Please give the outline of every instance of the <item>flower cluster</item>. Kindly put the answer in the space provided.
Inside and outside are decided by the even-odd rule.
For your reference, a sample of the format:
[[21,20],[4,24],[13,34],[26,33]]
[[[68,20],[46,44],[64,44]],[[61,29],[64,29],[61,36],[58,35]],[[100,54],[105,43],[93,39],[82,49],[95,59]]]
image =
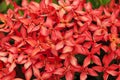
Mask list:
[[19,6],[14,2],[10,2],[14,7],[14,9],[9,9],[6,14],[0,14],[0,80],[32,80],[30,79],[39,80],[59,80],[64,77],[68,80],[73,80],[76,72],[79,73],[79,80],[86,80],[88,75],[94,77],[102,75],[103,80],[107,80],[110,75],[116,77],[116,80],[120,80],[120,5],[115,3],[115,0],[111,0],[110,4],[106,6],[102,6],[96,9],[93,9],[91,3],[86,3],[85,0],[58,0],[58,3],[53,3],[52,0],[41,0],[40,4],[33,1],[29,2],[26,0],[22,0],[21,6]]

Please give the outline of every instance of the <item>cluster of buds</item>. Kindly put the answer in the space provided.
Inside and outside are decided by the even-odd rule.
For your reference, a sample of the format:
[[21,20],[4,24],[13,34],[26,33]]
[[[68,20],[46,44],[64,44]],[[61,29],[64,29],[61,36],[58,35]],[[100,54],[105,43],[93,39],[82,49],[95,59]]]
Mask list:
[[96,9],[93,9],[91,3],[84,0],[58,0],[57,3],[53,3],[52,0],[41,0],[40,3],[34,2],[35,1],[28,2],[28,0],[22,0],[21,6],[18,6],[15,2],[11,1],[9,3],[13,5],[15,9],[8,9],[7,14],[0,14],[0,80],[57,80],[61,80],[64,76],[68,80],[73,80],[76,72],[79,73],[79,80],[86,80],[88,75],[94,77],[99,76],[102,72],[102,79],[107,80],[109,75],[114,76],[116,80],[120,80],[120,5],[114,2],[116,0],[111,0],[110,4],[106,6],[102,6]]

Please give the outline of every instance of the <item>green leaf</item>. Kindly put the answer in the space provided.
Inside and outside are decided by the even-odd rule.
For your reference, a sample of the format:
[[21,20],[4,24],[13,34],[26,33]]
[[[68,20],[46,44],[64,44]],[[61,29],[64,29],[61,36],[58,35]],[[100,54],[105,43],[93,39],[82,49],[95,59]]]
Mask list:
[[100,5],[100,1],[98,0],[87,0],[87,2],[91,2],[92,4],[93,9],[94,8],[98,8]]
[[7,9],[7,5],[4,0],[0,5],[0,12],[1,12],[5,13]]
[[53,0],[53,4],[54,3],[58,4],[57,0]]
[[9,10],[9,8],[13,10],[14,8],[15,7],[11,4],[10,4],[6,7],[8,7]]
[[109,0],[102,0],[102,4],[105,5],[109,3],[111,1]]
[[35,0],[35,2],[39,2],[38,3],[42,0]]

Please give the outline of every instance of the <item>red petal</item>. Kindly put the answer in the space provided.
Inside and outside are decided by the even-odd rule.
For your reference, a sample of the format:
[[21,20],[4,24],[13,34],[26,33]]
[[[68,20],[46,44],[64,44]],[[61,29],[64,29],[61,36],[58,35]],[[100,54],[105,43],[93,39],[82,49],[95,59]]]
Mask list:
[[25,72],[25,76],[26,80],[31,80],[32,74],[32,69],[30,68]]
[[61,75],[63,75],[65,70],[66,69],[60,68],[59,68],[55,70],[54,74]]
[[43,36],[47,36],[48,35],[48,31],[46,27],[41,27],[40,32]]
[[70,62],[75,68],[77,65],[77,59],[73,56],[71,56],[70,58]]
[[29,38],[26,40],[28,44],[29,44],[33,47],[35,47],[36,43],[37,44],[36,40],[31,39],[33,38]]
[[29,19],[23,18],[25,19],[20,19],[21,22],[26,25],[29,25],[30,21],[30,19]]
[[68,46],[74,46],[75,44],[74,40],[71,38],[70,39],[65,41],[65,44]]
[[79,36],[76,41],[76,43],[83,43],[85,40],[85,36]]
[[71,71],[68,71],[65,76],[66,80],[73,80],[73,75]]
[[35,64],[35,67],[38,68],[42,68],[44,66],[44,62],[39,62]]
[[11,36],[11,38],[18,42],[22,41],[22,38],[17,36]]
[[73,33],[73,30],[68,30],[70,31],[66,31],[64,38],[66,39],[72,37]]
[[63,53],[67,53],[72,51],[73,49],[73,48],[69,46],[65,46],[63,50]]
[[23,27],[21,27],[20,33],[21,33],[23,38],[26,38],[27,34],[27,32],[25,28]]
[[118,67],[118,65],[114,64],[113,64],[109,66],[109,69],[112,70],[116,70]]
[[62,7],[61,11],[60,9],[58,15],[60,18],[61,19],[62,19],[66,12]]
[[91,41],[92,41],[92,37],[90,32],[86,31],[80,36],[85,36],[87,38],[84,40]]
[[117,76],[117,72],[112,70],[107,70],[107,73],[113,76]]
[[9,68],[9,72],[12,72],[16,66],[17,65],[13,62]]
[[14,78],[16,79],[12,79],[15,80],[24,80],[20,78]]
[[99,72],[102,72],[103,71],[103,67],[99,66],[94,66],[93,69]]
[[18,63],[19,63],[24,59],[24,55],[22,54],[20,54],[17,59]]
[[22,2],[22,6],[25,7],[28,5],[28,1],[27,0],[23,0]]
[[1,80],[13,80],[14,79],[16,75],[15,71],[12,72],[2,78]]
[[53,27],[53,20],[49,17],[47,17],[47,19],[45,23],[45,25],[51,28]]
[[60,43],[59,41],[56,45],[56,50],[59,50],[64,47],[64,42],[62,40]]
[[42,76],[42,77],[44,80],[49,78],[53,75],[52,74],[48,72],[44,72]]
[[98,57],[94,55],[92,57],[92,61],[96,64],[101,66],[102,65],[100,60],[99,57]]
[[79,31],[80,33],[85,32],[88,28],[87,29],[88,25],[87,23],[85,24],[84,25],[80,27]]
[[88,2],[88,3],[84,5],[85,7],[86,12],[87,11],[91,11],[92,10],[92,6],[90,2]]
[[7,56],[9,54],[6,52],[1,52],[0,50],[0,56]]
[[108,80],[108,75],[109,77],[108,73],[105,72],[103,75],[103,78],[104,80]]
[[60,59],[66,59],[66,57],[70,54],[61,54],[60,57]]
[[94,76],[98,76],[98,74],[92,69],[88,69],[88,71],[89,75]]
[[30,56],[35,56],[39,51],[40,53],[40,48],[39,47],[35,48],[32,52],[32,55]]
[[31,61],[27,61],[24,65],[24,68],[27,69],[31,66],[32,62]]
[[116,80],[120,80],[120,75],[119,75]]
[[91,58],[92,57],[88,56],[84,59],[83,66],[86,67],[90,64],[91,60]]
[[65,24],[63,23],[58,23],[56,27],[55,28],[59,30],[60,29],[61,29],[65,28]]
[[86,51],[82,45],[76,45],[75,47],[75,51],[78,53],[85,55],[86,55]]
[[87,74],[84,72],[83,71],[80,75],[80,80],[86,80],[87,78]]
[[53,7],[57,10],[61,9],[60,8],[60,6],[56,5],[58,4],[52,3],[49,5]]
[[4,62],[5,64],[8,60],[8,58],[4,57],[0,57],[0,60]]
[[12,47],[7,50],[13,53],[17,53],[18,51],[19,50],[15,47]]
[[38,68],[37,70],[37,68],[33,66],[33,73],[35,77],[40,78],[40,72]]

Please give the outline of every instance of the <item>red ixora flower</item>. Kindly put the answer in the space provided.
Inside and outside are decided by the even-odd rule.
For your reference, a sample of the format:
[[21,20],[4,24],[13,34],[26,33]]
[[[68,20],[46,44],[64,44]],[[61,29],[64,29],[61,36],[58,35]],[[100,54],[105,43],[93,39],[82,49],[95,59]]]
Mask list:
[[20,6],[12,0],[5,0],[7,5],[12,4],[15,9],[8,9],[7,13],[4,14],[0,13],[0,80],[32,80],[30,79],[37,80],[61,80],[63,77],[67,80],[72,80],[75,78],[82,80],[88,79],[92,77],[100,76],[99,73],[103,72],[103,80],[107,80],[109,75],[115,76],[117,80],[120,79],[120,40],[120,6],[113,0],[109,3],[109,6],[102,6],[96,9],[92,9],[92,5],[90,2],[86,2],[86,0],[56,0],[57,3],[55,3],[51,0],[42,0],[38,3],[33,0],[29,2],[26,0],[20,0],[22,1]]

